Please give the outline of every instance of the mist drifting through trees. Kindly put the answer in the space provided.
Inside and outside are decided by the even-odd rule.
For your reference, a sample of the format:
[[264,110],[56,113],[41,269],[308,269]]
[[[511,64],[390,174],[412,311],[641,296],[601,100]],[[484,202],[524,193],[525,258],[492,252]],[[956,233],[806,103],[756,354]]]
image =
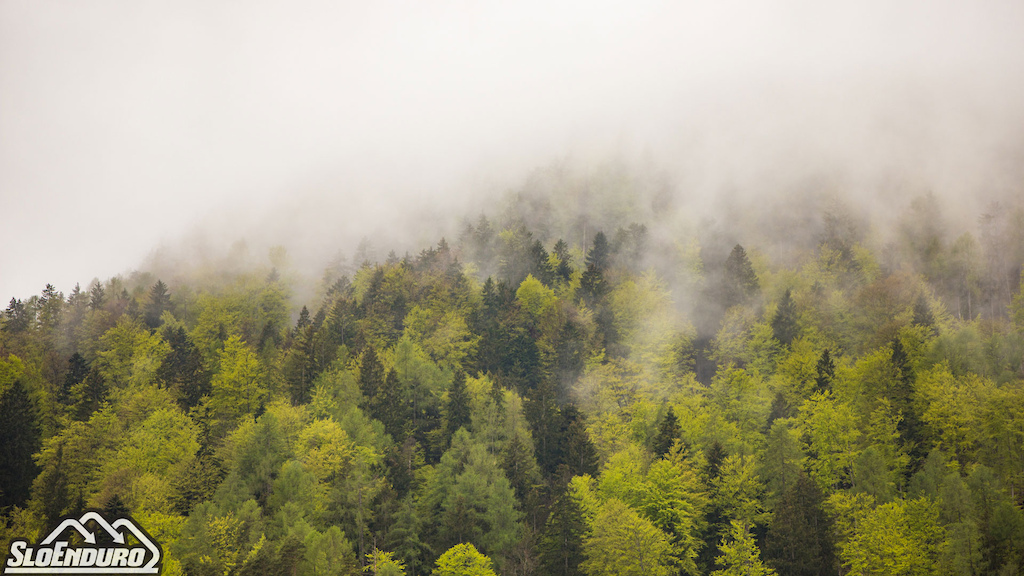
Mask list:
[[0,545],[45,534],[59,518],[89,509],[129,514],[162,544],[164,574],[715,575],[1019,574],[1024,568],[1024,86],[1024,10],[1014,2],[862,3],[855,7],[728,2],[706,7],[651,2],[632,7],[432,4],[219,6],[0,2],[0,296]]

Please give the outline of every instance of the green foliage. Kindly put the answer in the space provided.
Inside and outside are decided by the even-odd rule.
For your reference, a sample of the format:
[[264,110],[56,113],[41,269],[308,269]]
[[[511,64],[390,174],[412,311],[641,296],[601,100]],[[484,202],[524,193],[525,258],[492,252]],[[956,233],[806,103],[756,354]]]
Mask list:
[[722,554],[716,561],[724,568],[711,572],[712,576],[776,576],[776,571],[765,566],[760,559],[760,554],[751,534],[749,523],[739,520],[732,520],[730,538],[723,541],[720,547]]
[[666,576],[671,573],[671,547],[667,535],[616,498],[612,498],[602,506],[593,520],[591,532],[582,545],[586,559],[581,566],[587,576]]
[[480,552],[470,543],[462,543],[453,546],[438,558],[435,569],[431,572],[433,576],[496,576],[490,558]]
[[213,375],[211,382],[211,395],[207,405],[217,430],[225,430],[236,424],[241,417],[254,414],[262,409],[268,395],[266,386],[264,369],[255,353],[238,336],[232,336],[225,342],[223,350],[218,355],[218,372]]

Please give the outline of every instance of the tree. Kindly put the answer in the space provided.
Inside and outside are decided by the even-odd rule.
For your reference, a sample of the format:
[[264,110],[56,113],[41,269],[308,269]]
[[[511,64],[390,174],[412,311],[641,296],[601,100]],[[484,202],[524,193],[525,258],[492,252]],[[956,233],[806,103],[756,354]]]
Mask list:
[[666,414],[659,427],[659,431],[654,440],[653,451],[658,456],[664,456],[669,452],[674,444],[680,438],[681,430],[677,418],[671,405]]
[[759,283],[750,261],[743,247],[737,243],[731,252],[725,263],[722,282],[722,287],[719,297],[723,308],[727,308],[744,303],[758,291]]
[[225,343],[224,348],[219,355],[220,370],[213,376],[211,383],[211,394],[208,404],[221,434],[234,425],[241,416],[262,411],[268,392],[264,382],[265,373],[256,354],[237,336],[231,336]]
[[825,348],[823,351],[816,365],[815,392],[825,392],[831,390],[832,383],[835,377],[835,365],[830,353],[829,349]]
[[23,507],[28,499],[33,481],[39,469],[32,457],[39,450],[41,442],[35,409],[21,380],[15,379],[11,385],[4,390],[0,389],[0,510],[5,510],[12,506]]
[[376,351],[371,347],[366,350],[363,354],[359,374],[359,387],[368,402],[372,402],[376,397],[384,382],[384,369],[378,358]]
[[446,439],[443,446],[448,446],[452,437],[459,428],[466,427],[470,424],[470,404],[469,397],[466,387],[466,374],[460,369],[455,375],[448,392],[448,398],[445,409],[445,433]]
[[491,559],[479,552],[472,543],[461,543],[451,547],[437,559],[435,570],[432,572],[433,576],[497,576],[492,567]]
[[366,555],[366,567],[363,569],[371,573],[375,576],[405,576],[404,564],[399,560],[394,559],[393,553],[382,551],[375,547],[372,552]]
[[753,537],[750,532],[750,523],[742,520],[733,520],[731,524],[730,539],[724,540],[720,546],[723,555],[718,557],[717,562],[724,568],[711,572],[712,576],[773,576],[777,574],[774,570],[765,566],[760,559],[760,554]]
[[144,308],[144,320],[148,327],[152,329],[158,328],[162,322],[161,317],[164,312],[171,310],[171,299],[166,285],[159,279],[150,290],[148,300]]
[[589,269],[592,266],[601,271],[605,270],[609,264],[610,252],[609,244],[606,236],[603,231],[599,231],[595,236],[591,249],[587,252],[585,263]]
[[671,572],[671,548],[668,536],[619,500],[612,498],[603,505],[593,521],[591,534],[583,543],[585,559],[581,566],[588,576],[668,576]]
[[555,501],[541,534],[538,549],[543,573],[555,576],[581,576],[580,565],[584,558],[583,551],[583,541],[588,529],[582,508],[567,488]]
[[203,365],[202,354],[189,337],[184,328],[180,326],[163,332],[165,339],[170,346],[170,353],[165,356],[157,373],[157,379],[174,392],[175,399],[180,407],[186,411],[199,404],[203,396],[210,394],[210,378]]
[[822,508],[824,499],[818,486],[804,474],[800,473],[796,481],[779,500],[775,508],[772,522],[765,538],[764,557],[767,563],[781,574],[787,576],[812,576],[835,573],[835,553],[832,538],[831,521]]
[[798,334],[797,317],[795,304],[791,296],[791,291],[787,288],[771,321],[771,325],[773,337],[785,346],[789,347]]

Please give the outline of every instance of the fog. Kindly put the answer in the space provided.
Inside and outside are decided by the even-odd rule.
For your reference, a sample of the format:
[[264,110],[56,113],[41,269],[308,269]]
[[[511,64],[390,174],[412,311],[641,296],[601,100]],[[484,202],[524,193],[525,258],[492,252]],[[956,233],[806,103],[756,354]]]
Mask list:
[[257,255],[280,243],[298,265],[311,271],[370,236],[382,250],[416,250],[455,230],[459,219],[497,210],[497,197],[525,185],[535,169],[561,165],[582,181],[611,162],[664,184],[678,218],[723,218],[738,204],[765,212],[798,209],[801,192],[812,186],[850,201],[885,224],[917,194],[932,192],[944,201],[951,223],[968,227],[989,201],[1020,202],[1024,172],[1024,5],[1019,2],[810,2],[575,2],[200,2],[0,0],[0,298],[28,297],[50,282],[62,290],[142,266],[157,251],[195,257],[204,250],[227,252],[241,238]]

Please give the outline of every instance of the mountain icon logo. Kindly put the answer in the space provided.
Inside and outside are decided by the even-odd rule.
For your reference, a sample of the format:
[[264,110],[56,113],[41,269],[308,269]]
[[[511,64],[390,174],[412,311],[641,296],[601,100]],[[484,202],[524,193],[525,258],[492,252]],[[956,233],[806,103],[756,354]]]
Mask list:
[[[66,517],[37,544],[31,544],[25,539],[12,540],[1,574],[160,574],[161,549],[148,533],[128,516],[118,516],[110,523],[99,511],[87,511],[79,517]],[[77,532],[81,542],[71,540]]]

